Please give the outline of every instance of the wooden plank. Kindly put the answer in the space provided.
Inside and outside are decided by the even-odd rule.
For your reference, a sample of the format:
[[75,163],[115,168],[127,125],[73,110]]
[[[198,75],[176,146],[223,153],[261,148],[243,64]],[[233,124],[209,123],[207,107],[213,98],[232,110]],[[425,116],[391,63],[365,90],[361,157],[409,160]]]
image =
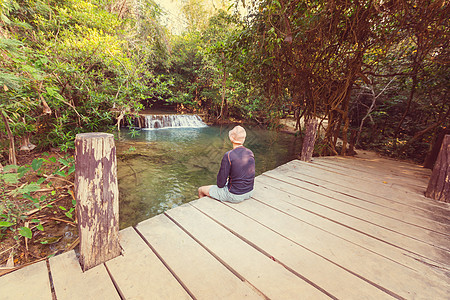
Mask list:
[[46,261],[41,261],[41,262],[33,264],[0,277],[0,298],[4,300],[31,299],[45,299],[52,300],[52,294],[50,286],[49,276]]
[[[342,164],[343,163],[348,166],[358,168],[384,173],[389,173],[393,175],[398,176],[405,178],[416,179],[421,176],[425,175],[428,176],[431,174],[431,170],[423,168],[413,163],[387,158],[380,157],[376,158],[361,158],[356,156],[354,157],[330,156],[325,158],[325,159],[338,163]],[[384,168],[385,172],[382,172]],[[388,168],[384,167],[388,166]]]
[[159,215],[143,222],[139,223],[136,228],[153,248],[157,252],[159,256],[190,292],[195,298],[202,299],[239,299],[243,298],[254,299],[262,299],[261,295],[257,293],[248,285],[236,276],[175,224],[166,215]]
[[[439,215],[434,215],[428,211],[414,208],[414,206],[406,205],[390,200],[386,198],[364,193],[362,191],[335,185],[327,181],[315,178],[285,169],[280,169],[263,173],[267,176],[276,177],[280,175],[286,180],[295,185],[308,189],[316,191],[321,194],[330,196],[336,199],[340,199],[366,209],[388,217],[392,217],[396,219],[400,217],[403,222],[415,226],[434,231],[439,228],[438,232],[445,236],[442,238],[450,238],[449,231],[450,220],[443,216]],[[414,199],[410,194],[409,199]],[[394,198],[395,192],[392,193]]]
[[[251,244],[276,261],[280,263],[308,281],[313,283],[338,299],[381,299],[392,298],[389,294],[349,272],[343,268],[331,262],[311,251],[291,241],[238,212],[234,209],[236,205],[227,206],[211,199],[206,198],[190,203],[192,205]],[[195,221],[206,216],[199,215],[194,219],[183,219],[182,224],[187,227],[190,232],[195,232],[195,236],[206,235],[202,240],[217,253],[222,252],[219,257],[231,256],[234,252],[222,247],[219,243],[210,240],[207,234],[196,228]],[[274,282],[267,283],[266,285],[285,288],[292,286],[282,282],[281,283],[277,277]],[[248,256],[241,255],[230,258],[239,268],[242,263],[242,257]],[[250,265],[249,275],[244,276],[255,276],[254,271]],[[178,220],[182,217],[173,216]],[[234,243],[233,238],[229,242]],[[271,214],[266,217],[273,217]],[[270,274],[272,272],[263,272]]]
[[424,228],[432,231],[436,231],[448,238],[449,237],[450,223],[449,219],[439,214],[433,214],[429,211],[418,209],[413,206],[406,205],[387,199],[368,194],[358,191],[353,191],[347,190],[347,194],[333,187],[333,184],[329,184],[311,177],[291,172],[284,169],[264,173],[264,176],[272,177],[279,180],[284,180],[295,186],[336,199],[384,216],[396,219],[400,219],[405,223]]
[[[306,298],[312,298],[319,299],[328,298],[327,296],[311,284],[287,270],[282,266],[274,262],[269,256],[259,252],[251,246],[237,237],[190,205],[186,205],[167,212],[170,217],[191,234],[203,245],[213,253],[220,260],[269,298],[274,299],[291,299],[296,297],[296,295],[302,295]],[[215,202],[208,198],[203,198],[199,202]]]
[[255,200],[251,199],[233,207],[249,217],[308,249],[344,268],[389,291],[395,293],[396,297],[409,298],[438,299],[446,299],[449,294],[441,289],[442,282],[434,282],[414,271],[377,254],[336,236],[317,227],[313,224],[308,223],[271,208]]
[[[310,190],[305,189],[299,190],[297,186],[289,183],[290,178],[286,178],[281,175],[277,175],[277,178],[270,178],[266,176],[262,176],[258,177],[257,181],[278,188],[291,194],[300,196],[302,198],[316,203],[343,214],[343,220],[349,220],[346,216],[350,217],[352,221],[346,225],[353,226],[355,219],[359,220],[357,228],[363,228],[369,234],[393,244],[406,249],[432,261],[444,264],[449,261],[449,252],[433,245],[442,235],[437,235],[430,243],[430,236],[423,240],[412,237],[420,228],[409,227],[405,229],[407,224],[403,224],[406,226],[396,226],[400,231],[396,230],[385,224],[389,219],[380,214],[376,214],[372,212],[346,202],[337,200],[341,196],[337,195],[337,199],[333,197],[322,194],[318,194]],[[394,226],[394,220],[390,220],[390,225]]]
[[123,250],[123,255],[120,256],[105,263],[110,274],[125,299],[192,299],[189,295],[175,278],[146,244],[136,232],[133,228],[129,227],[120,231],[120,244]]
[[[442,266],[435,266],[427,262],[423,262],[422,258],[404,249],[399,248],[392,244],[380,240],[374,236],[363,231],[365,227],[360,225],[359,220],[350,218],[347,216],[299,197],[268,186],[262,186],[257,182],[255,191],[253,198],[271,207],[278,209],[283,212],[320,228],[343,239],[347,240],[368,250],[390,259],[398,263],[414,270],[422,275],[430,278],[435,281],[440,281],[444,282],[448,280],[448,276],[443,271]],[[343,221],[346,217],[349,220]]]
[[331,172],[314,168],[312,164],[306,164],[299,161],[293,161],[274,170],[274,171],[287,169],[297,173],[295,177],[322,185],[337,191],[357,196],[364,194],[370,195],[384,202],[389,202],[393,204],[407,206],[407,208],[414,208],[419,207],[427,213],[440,214],[443,218],[447,218],[450,211],[450,209],[430,203],[430,200],[423,196],[424,190],[417,192],[408,192],[393,188],[390,188],[387,184],[382,184],[381,177],[378,184],[357,179],[353,179],[349,180],[343,176],[337,176]]
[[[423,191],[419,193],[408,192],[394,188],[379,181],[374,180],[370,182],[346,176],[336,174],[336,173],[317,168],[314,164],[308,164],[293,161],[272,171],[290,172],[289,175],[295,178],[315,184],[320,185],[328,189],[354,196],[363,199],[373,199],[372,202],[386,206],[387,210],[392,209],[398,210],[415,217],[420,216],[428,219],[432,218],[433,223],[435,223],[435,216],[439,215],[443,220],[444,225],[450,222],[449,214],[450,209],[435,205],[429,202],[423,195]],[[351,172],[346,173],[351,174]]]
[[374,176],[378,176],[386,178],[396,182],[397,185],[408,188],[412,185],[416,187],[423,187],[423,182],[429,179],[430,171],[416,166],[410,169],[407,168],[402,170],[397,170],[399,162],[388,160],[384,160],[380,159],[375,162],[352,158],[332,157],[328,157],[324,158],[318,158],[314,160],[314,163],[324,164],[337,169],[344,168],[344,169]]
[[[294,160],[282,166],[294,165],[319,169],[326,172],[343,175],[337,178],[341,178],[350,177],[357,180],[357,181],[368,182],[384,187],[388,186],[398,191],[403,191],[404,194],[418,194],[423,196],[426,187],[426,183],[429,176],[422,176],[425,178],[416,178],[414,183],[405,184],[401,186],[397,185],[398,182],[405,178],[398,176],[393,176],[390,174],[388,169],[368,169],[356,170],[353,168],[349,168],[344,165],[338,165],[331,163],[330,165],[330,160],[325,158],[316,160],[312,163],[306,164],[298,160]],[[428,203],[434,206],[442,207],[442,205],[434,205],[434,202],[424,197],[424,200]],[[408,180],[412,182],[412,179]]]
[[100,297],[103,299],[121,299],[110,278],[104,265],[102,264],[83,272],[74,251],[70,251],[60,255],[50,258],[49,262],[56,296],[58,300],[67,299],[71,300],[76,299],[84,300],[87,299],[97,299]]
[[[406,182],[404,182],[402,177],[397,176],[393,176],[388,173],[380,174],[374,174],[373,172],[369,172],[361,170],[347,168],[343,165],[330,164],[328,159],[316,159],[313,163],[308,164],[316,168],[337,174],[341,176],[365,181],[374,183],[383,184],[384,186],[388,185],[389,187],[405,191],[409,191],[418,192],[423,191],[425,187],[424,179],[409,180]],[[294,160],[290,163],[297,163],[299,160]]]
[[431,174],[430,170],[429,170],[417,165],[412,165],[410,169],[404,169],[400,171],[396,168],[399,166],[405,167],[402,162],[384,159],[380,159],[376,161],[365,161],[365,160],[352,157],[318,157],[313,161],[316,163],[331,167],[337,169],[350,169],[353,173],[353,171],[370,176],[377,175],[386,176],[400,182],[406,186],[412,185],[423,186]]

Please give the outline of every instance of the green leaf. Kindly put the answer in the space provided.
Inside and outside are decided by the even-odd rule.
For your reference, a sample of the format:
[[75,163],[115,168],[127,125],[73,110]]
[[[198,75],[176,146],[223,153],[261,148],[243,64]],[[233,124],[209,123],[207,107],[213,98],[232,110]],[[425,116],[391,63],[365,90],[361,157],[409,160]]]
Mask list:
[[60,209],[66,211],[67,209],[65,207],[61,206],[59,206]]
[[36,223],[40,223],[40,220],[38,219],[32,219],[31,222]]
[[23,65],[22,68],[25,71],[29,73],[33,76],[33,78],[37,80],[41,80],[43,78],[42,73],[41,71],[37,69],[30,65]]
[[55,174],[60,176],[65,177],[67,176],[65,172],[61,171],[57,171],[56,173],[55,171]]
[[33,160],[31,165],[34,171],[38,170],[42,165],[43,161],[42,159],[35,159]]
[[36,228],[41,231],[45,230],[44,229],[42,224],[39,224]]
[[19,231],[19,234],[24,237],[30,239],[32,238],[32,232],[30,228],[26,227],[21,227]]
[[70,164],[68,161],[62,158],[61,157],[58,161],[65,166],[68,167]]
[[23,194],[22,197],[26,199],[30,200],[34,202],[36,202],[36,199],[31,196],[31,195],[27,193],[28,194]]
[[67,176],[68,175],[72,174],[75,170],[75,165],[74,164],[69,168],[68,172]]
[[31,169],[28,167],[22,166],[18,168],[19,178],[21,178]]
[[13,193],[16,194],[26,194],[37,191],[40,189],[40,185],[36,183],[31,183],[19,189],[18,189]]
[[56,157],[50,157],[49,160],[50,161],[54,163],[56,162]]
[[45,178],[44,177],[40,178],[37,182],[37,184],[42,184],[45,180]]
[[5,221],[0,221],[0,227],[9,227],[15,224],[13,224],[13,223]]
[[15,184],[19,182],[18,180],[19,178],[17,173],[5,173],[7,174],[3,174],[1,178],[7,183],[11,184]]
[[17,169],[20,167],[16,165],[7,165],[5,166],[4,166],[3,170],[4,172],[8,172],[12,170]]

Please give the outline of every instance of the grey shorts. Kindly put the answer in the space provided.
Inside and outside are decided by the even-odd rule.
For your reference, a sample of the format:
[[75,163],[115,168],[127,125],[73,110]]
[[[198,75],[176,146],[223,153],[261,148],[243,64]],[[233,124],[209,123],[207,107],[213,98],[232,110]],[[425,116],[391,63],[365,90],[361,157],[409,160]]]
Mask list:
[[209,191],[209,195],[213,198],[217,200],[226,202],[237,203],[241,202],[251,197],[253,193],[253,190],[247,193],[240,195],[234,194],[229,191],[227,186],[226,184],[223,188],[219,188],[217,185],[213,185],[210,189]]

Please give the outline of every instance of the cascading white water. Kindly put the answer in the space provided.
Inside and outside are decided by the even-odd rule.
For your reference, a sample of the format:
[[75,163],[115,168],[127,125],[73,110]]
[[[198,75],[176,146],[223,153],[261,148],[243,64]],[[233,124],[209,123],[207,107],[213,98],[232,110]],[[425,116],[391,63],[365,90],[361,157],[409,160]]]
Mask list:
[[171,128],[198,128],[207,126],[198,115],[178,115],[174,114],[172,115],[145,115],[145,129],[150,129]]

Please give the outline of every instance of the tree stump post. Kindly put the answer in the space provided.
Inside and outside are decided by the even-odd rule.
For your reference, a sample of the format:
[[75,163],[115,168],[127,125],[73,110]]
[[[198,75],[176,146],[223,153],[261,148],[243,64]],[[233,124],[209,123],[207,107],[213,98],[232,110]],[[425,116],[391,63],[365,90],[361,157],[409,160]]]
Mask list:
[[85,133],[76,135],[75,144],[75,190],[76,206],[80,244],[80,263],[84,271],[120,255],[119,234],[119,212],[116,153],[113,135],[104,133]]
[[306,127],[305,131],[306,131],[302,146],[302,151],[300,160],[308,162],[311,161],[312,155],[313,157],[314,146],[316,138],[318,126],[318,120],[315,118],[308,118],[306,121]]
[[445,135],[441,147],[439,154],[434,166],[428,185],[425,196],[436,200],[445,202],[450,203],[450,135]]

